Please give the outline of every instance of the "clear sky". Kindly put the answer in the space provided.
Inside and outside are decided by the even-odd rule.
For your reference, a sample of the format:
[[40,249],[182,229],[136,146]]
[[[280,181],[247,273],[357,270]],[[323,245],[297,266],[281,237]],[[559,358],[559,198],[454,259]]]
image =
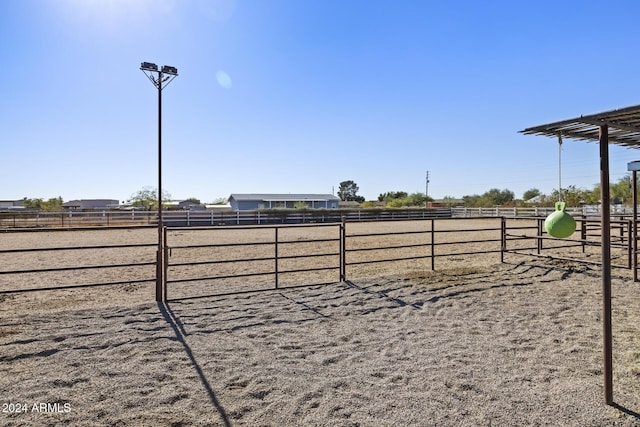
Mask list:
[[[525,127],[640,104],[639,1],[630,1],[268,0],[6,0],[0,2],[0,62],[2,69],[0,97],[0,199],[63,197],[64,201],[82,198],[127,199],[140,188],[157,186],[157,91],[138,68],[143,60],[178,67],[179,75],[163,92],[163,187],[176,199],[195,197],[207,202],[236,193],[331,193],[344,180],[355,180],[366,200],[388,191],[425,192],[425,172],[430,172],[429,195],[436,198],[481,194],[492,188],[509,189],[518,197],[532,187],[549,194],[558,183],[558,146],[555,139],[518,134]],[[599,181],[598,145],[567,139],[563,145],[563,184],[590,189]],[[639,151],[611,146],[611,181],[625,176],[627,161],[640,159]]]

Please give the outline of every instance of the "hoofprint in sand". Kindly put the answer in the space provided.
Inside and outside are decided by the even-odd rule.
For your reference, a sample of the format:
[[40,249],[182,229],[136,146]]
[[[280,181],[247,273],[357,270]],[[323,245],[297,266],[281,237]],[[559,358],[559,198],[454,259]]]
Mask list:
[[602,386],[601,285],[599,269],[574,263],[544,262],[509,256],[503,265],[488,257],[483,265],[468,266],[454,259],[434,272],[417,265],[391,274],[305,288],[275,290],[254,294],[175,301],[165,305],[147,302],[153,296],[153,284],[122,286],[0,296],[0,358],[1,424],[6,425],[323,425],[568,425],[640,425],[640,296],[627,270],[613,271],[614,398],[619,407],[605,406]]

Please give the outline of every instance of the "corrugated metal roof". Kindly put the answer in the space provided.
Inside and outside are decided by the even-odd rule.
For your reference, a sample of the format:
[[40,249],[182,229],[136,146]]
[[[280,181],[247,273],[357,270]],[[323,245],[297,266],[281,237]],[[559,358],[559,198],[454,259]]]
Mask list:
[[609,143],[635,148],[640,148],[640,104],[635,106],[628,107],[591,115],[581,116],[576,118],[528,128],[520,132],[524,134],[533,135],[541,135],[553,137],[560,135],[564,137],[580,140],[593,141],[599,141],[599,136],[600,126],[604,125],[608,125],[608,137]]
[[240,194],[234,193],[229,196],[238,201],[311,201],[330,201],[332,200],[337,201],[341,200],[337,197],[330,194],[253,194]]

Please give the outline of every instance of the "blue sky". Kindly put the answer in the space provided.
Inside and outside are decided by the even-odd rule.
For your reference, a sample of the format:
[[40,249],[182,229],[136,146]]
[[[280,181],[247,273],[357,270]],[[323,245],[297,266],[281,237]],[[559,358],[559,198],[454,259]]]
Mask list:
[[[195,197],[207,202],[235,193],[329,193],[343,181],[354,180],[367,200],[387,191],[425,192],[425,172],[430,171],[429,195],[435,198],[481,194],[492,188],[509,189],[519,197],[531,187],[549,194],[558,183],[558,145],[554,139],[518,134],[527,127],[640,103],[638,39],[640,4],[634,1],[559,1],[271,0],[6,0],[0,2],[0,52],[3,69],[0,94],[0,157],[2,161],[0,199],[63,197],[64,201],[82,198],[111,198],[125,200],[142,187],[157,187],[157,91],[138,68],[143,60],[177,67],[180,75],[163,91],[163,187],[176,199]],[[598,144],[567,140],[563,145],[563,184],[590,189],[599,181]],[[626,175],[626,163],[640,158],[639,151],[611,146],[611,181]]]

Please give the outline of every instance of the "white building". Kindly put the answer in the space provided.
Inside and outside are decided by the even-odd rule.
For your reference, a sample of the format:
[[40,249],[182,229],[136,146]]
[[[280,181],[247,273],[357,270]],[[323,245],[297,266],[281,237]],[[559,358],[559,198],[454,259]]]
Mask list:
[[234,211],[243,210],[273,209],[282,208],[287,208],[291,209],[299,207],[303,202],[310,209],[334,209],[338,208],[339,198],[330,194],[239,194],[235,193],[230,195],[229,199],[229,203]]

